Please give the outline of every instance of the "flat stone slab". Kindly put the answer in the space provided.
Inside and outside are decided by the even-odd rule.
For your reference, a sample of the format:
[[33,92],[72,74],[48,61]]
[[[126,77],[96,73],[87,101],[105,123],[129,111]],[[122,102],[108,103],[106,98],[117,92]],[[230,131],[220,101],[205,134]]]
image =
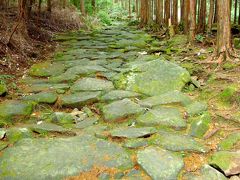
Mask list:
[[73,124],[75,121],[75,119],[73,115],[69,113],[61,112],[54,112],[53,115],[52,113],[50,117],[51,121],[52,122],[58,124],[64,125],[67,124]]
[[118,81],[119,86],[126,89],[151,96],[160,95],[167,92],[175,90],[181,91],[185,84],[190,81],[190,76],[187,70],[181,67],[176,64],[161,59],[157,59],[152,61],[139,64],[131,67],[132,69],[130,72],[122,74],[122,77]]
[[86,128],[90,126],[92,126],[98,123],[99,118],[95,117],[89,117],[85,119],[84,120],[77,123],[75,127],[75,128],[82,129]]
[[150,97],[142,100],[138,103],[141,104],[143,106],[145,106],[151,108],[158,105],[169,104],[175,104],[177,103],[185,106],[191,103],[191,99],[187,96],[181,92],[177,91],[171,91],[164,94],[157,96]]
[[122,100],[113,102],[107,105],[103,106],[102,110],[104,117],[105,120],[110,122],[116,120],[123,119],[133,115],[138,114],[144,110],[139,105],[128,99],[124,99]]
[[240,133],[233,133],[229,135],[223,140],[218,144],[218,149],[221,150],[231,150],[236,145],[239,143],[240,143]]
[[147,145],[149,144],[147,139],[143,138],[145,139],[140,138],[142,139],[127,139],[123,145],[123,147],[131,149],[135,149],[137,148],[149,146]]
[[136,128],[132,127],[127,127],[129,128],[121,128],[115,129],[111,131],[110,132],[111,136],[114,137],[131,138],[139,138],[149,136],[156,133],[158,131],[155,128],[151,127]]
[[206,103],[202,102],[193,102],[193,103],[188,105],[187,107],[186,105],[186,110],[188,114],[192,116],[200,114],[204,112],[205,111],[207,111],[208,107]]
[[46,122],[42,122],[42,123],[34,125],[31,128],[32,130],[41,134],[44,133],[42,134],[46,133],[51,132],[66,133],[70,131],[66,129],[61,126],[54,124]]
[[177,128],[185,128],[186,126],[186,122],[184,121],[180,112],[178,109],[174,108],[159,107],[151,110],[142,115],[141,115],[136,119],[138,123],[148,126],[156,126],[160,125],[161,126],[165,126]]
[[114,90],[112,91],[111,91],[102,96],[100,99],[104,101],[108,101],[119,100],[127,98],[129,98],[137,97],[142,96],[138,93],[133,92],[129,91],[119,90]]
[[209,163],[211,165],[220,169],[224,172],[226,176],[235,175],[239,174],[240,172],[240,151],[235,152],[225,151],[220,151],[215,153],[214,153],[212,157],[210,158]]
[[60,90],[66,90],[70,88],[71,87],[67,84],[61,83],[55,84],[47,83],[44,83],[40,84],[34,84],[25,88],[24,89],[25,92],[29,92],[34,93],[44,91]]
[[169,180],[178,179],[178,176],[180,172],[184,165],[182,158],[172,153],[165,150],[159,148],[149,147],[145,149],[137,152],[137,160],[138,164],[142,167],[153,180],[162,180],[160,179]]
[[168,150],[173,151],[181,151],[194,152],[198,152],[203,153],[207,152],[207,148],[203,145],[195,140],[190,136],[177,134],[168,132],[161,132],[159,134],[158,132],[157,138],[154,140],[154,144],[159,145]]
[[132,167],[133,165],[128,154],[117,144],[98,139],[92,136],[76,136],[78,137],[65,138],[43,139],[25,139],[20,141],[12,147],[5,150],[0,158],[0,179],[23,180],[35,179],[40,180],[50,179],[59,180],[65,179],[67,177],[77,175],[84,171],[89,171],[93,166],[98,167],[103,167],[127,169]]
[[31,130],[30,130],[27,128],[18,128],[15,127],[7,129],[6,136],[6,137],[8,141],[8,142],[13,143],[14,143],[24,138],[32,138],[33,136]]
[[31,114],[33,110],[33,106],[32,103],[24,101],[10,100],[6,101],[2,101],[4,102],[0,103],[0,120],[5,118],[18,117],[27,116]]
[[7,88],[5,84],[0,84],[0,96],[2,96],[6,94],[7,92]]
[[58,75],[64,72],[65,68],[65,66],[64,65],[59,63],[44,62],[42,63],[35,64],[30,68],[29,73],[31,76],[46,77]]
[[79,80],[71,87],[71,90],[72,92],[77,91],[99,91],[110,90],[114,89],[113,83],[110,81],[94,78],[83,78]]
[[191,174],[193,173],[189,174],[188,174],[184,176],[184,179],[189,180],[226,180],[229,178],[226,178],[223,174],[212,167],[208,165],[204,165],[201,169],[199,175]]
[[190,126],[189,133],[191,136],[199,138],[203,138],[203,137],[205,134],[209,129],[211,121],[211,117],[209,113],[205,113],[200,116],[201,117],[195,117],[197,118],[193,120]]
[[52,104],[56,102],[58,97],[56,93],[52,92],[41,92],[39,93],[23,97],[22,99],[25,100],[34,101],[38,103],[45,103]]
[[93,103],[98,101],[98,97],[100,96],[101,92],[78,92],[80,93],[76,93],[67,95],[63,95],[60,99],[60,103],[62,106],[69,107],[74,107],[78,108],[84,106],[84,105]]
[[86,75],[98,72],[105,72],[109,71],[105,68],[99,65],[90,65],[82,66],[84,65],[80,65],[78,66],[77,66],[70,68],[66,71],[66,74],[84,75]]

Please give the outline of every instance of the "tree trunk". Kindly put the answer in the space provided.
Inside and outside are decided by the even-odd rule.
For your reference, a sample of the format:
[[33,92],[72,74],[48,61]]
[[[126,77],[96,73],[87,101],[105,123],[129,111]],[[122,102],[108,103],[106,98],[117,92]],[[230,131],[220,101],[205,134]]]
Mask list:
[[206,25],[206,0],[201,0],[200,10],[199,21],[198,28],[198,32],[200,32],[204,33]]
[[156,3],[156,22],[158,25],[162,25],[163,21],[163,0],[157,0]]
[[149,0],[141,0],[141,18],[140,27],[143,27],[148,24],[149,20]]
[[167,26],[169,26],[170,12],[170,0],[165,0],[164,11],[164,20],[166,21],[164,21]]
[[172,10],[173,8],[172,15],[173,13],[172,18],[173,16],[172,21],[172,22],[176,31],[178,24],[178,0],[173,0],[173,7]]
[[240,24],[240,0],[239,2],[239,11],[238,20],[238,24]]
[[208,25],[207,30],[208,34],[211,34],[213,20],[214,12],[214,0],[210,0],[210,6],[208,20]]
[[217,6],[218,11],[218,15],[217,40],[217,50],[218,62],[220,63],[224,60],[229,59],[234,53],[231,41],[231,30],[230,9],[230,5],[229,0],[217,0],[218,2],[218,8]]
[[218,4],[217,6],[218,2],[219,1],[215,0],[215,8],[214,19],[214,23],[217,23],[218,19],[217,21],[218,16],[217,11],[218,13],[217,7],[218,9]]
[[196,23],[196,0],[190,0],[189,3],[190,10],[189,11],[189,36],[188,38],[189,42],[193,42],[195,39]]
[[184,0],[184,23],[183,21],[184,29],[184,34],[188,34],[189,26],[188,22],[189,10],[189,1],[191,0]]
[[80,0],[80,10],[83,16],[87,15],[86,14],[85,11],[85,7],[84,0]]
[[234,11],[234,24],[236,24],[237,20],[237,4],[238,4],[237,0],[235,0],[234,8],[235,6]]
[[139,16],[139,8],[138,1],[140,0],[135,0],[135,4],[136,16],[137,20]]
[[[94,14],[96,10],[96,0],[92,0],[91,3],[93,11]],[[118,3],[117,1],[116,3]]]
[[47,11],[50,12],[52,11],[52,4],[51,0],[47,0]]
[[129,16],[130,19],[131,17],[131,0],[127,0],[129,1],[128,4]]

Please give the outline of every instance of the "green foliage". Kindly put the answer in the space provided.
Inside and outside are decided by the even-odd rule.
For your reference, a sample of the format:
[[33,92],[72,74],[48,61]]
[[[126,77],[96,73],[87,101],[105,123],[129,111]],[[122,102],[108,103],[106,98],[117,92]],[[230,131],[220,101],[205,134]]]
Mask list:
[[229,103],[233,100],[235,95],[236,95],[237,91],[237,88],[234,86],[230,86],[226,88],[225,88],[219,95],[220,100],[224,103]]
[[197,42],[203,43],[203,42],[205,38],[203,35],[199,34],[198,34],[195,39],[196,39]]
[[99,11],[101,12],[98,12],[97,16],[98,16],[101,22],[105,25],[111,25],[112,20],[111,19],[108,13],[104,11]]

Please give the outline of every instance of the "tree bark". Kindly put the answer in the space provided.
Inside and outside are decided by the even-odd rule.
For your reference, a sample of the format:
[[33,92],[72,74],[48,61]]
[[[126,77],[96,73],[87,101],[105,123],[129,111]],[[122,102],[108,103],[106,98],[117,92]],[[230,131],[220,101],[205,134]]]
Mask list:
[[200,32],[204,33],[206,26],[206,0],[201,0],[200,10],[199,21],[198,28],[198,32]]
[[189,1],[192,1],[190,0],[184,0],[184,23],[183,21],[184,29],[184,34],[188,34],[189,26],[188,22],[189,10]]
[[173,5],[172,3],[173,7],[172,10],[173,8],[172,15],[173,13],[172,18],[173,16],[172,20],[172,24],[173,24],[176,31],[178,24],[178,0],[173,0]]
[[218,29],[217,36],[217,49],[218,63],[220,63],[224,60],[230,59],[232,55],[233,56],[234,53],[231,41],[231,30],[230,9],[230,5],[229,0],[218,0],[218,8],[217,6],[218,12],[218,26],[217,31]]
[[87,15],[86,14],[85,11],[85,7],[84,0],[80,0],[80,10],[83,16]]
[[171,16],[170,15],[170,0],[165,0],[164,9],[164,21],[167,26],[169,26],[169,20]]
[[140,27],[143,27],[148,24],[149,20],[149,0],[141,0],[141,18]]
[[189,13],[189,35],[188,39],[191,44],[195,39],[196,23],[196,0],[190,0],[189,3],[190,8]]
[[207,30],[208,34],[211,34],[213,20],[214,12],[214,0],[210,0],[210,6],[208,19],[208,23]]
[[235,6],[234,11],[234,24],[238,23],[237,22],[237,4],[238,4],[237,0],[235,0],[234,8]]
[[156,3],[156,22],[158,25],[162,25],[163,21],[163,0],[157,0]]

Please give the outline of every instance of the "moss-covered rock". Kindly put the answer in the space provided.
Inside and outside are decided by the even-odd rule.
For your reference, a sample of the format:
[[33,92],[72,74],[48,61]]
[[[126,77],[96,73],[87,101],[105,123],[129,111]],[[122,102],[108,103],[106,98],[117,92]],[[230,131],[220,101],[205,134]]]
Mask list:
[[171,91],[176,90],[181,91],[185,84],[190,81],[190,75],[186,70],[179,66],[173,63],[161,60],[162,59],[159,59],[148,62],[145,62],[132,66],[132,70],[126,73],[123,73],[115,83],[120,88],[126,89],[151,96],[158,95]]
[[240,173],[240,154],[239,150],[238,152],[220,151],[215,153],[210,157],[209,164],[215,167],[220,169],[224,172],[226,176],[235,175]]
[[145,127],[139,128],[130,127],[126,128],[120,128],[114,129],[110,131],[110,135],[113,137],[127,138],[131,139],[132,138],[138,138],[142,137],[149,136],[156,133],[158,131],[155,128],[151,127]]
[[110,90],[114,89],[113,83],[110,81],[94,78],[83,78],[79,80],[71,87],[71,91],[73,92],[80,91],[103,91]]
[[192,101],[189,97],[182,93],[178,91],[172,91],[165,93],[158,96],[155,96],[144,99],[139,102],[142,106],[150,107],[150,108],[155,106],[167,104],[179,104],[185,106],[191,103]]
[[168,151],[157,148],[151,147],[145,148],[147,149],[142,150],[137,153],[137,160],[138,164],[142,167],[153,180],[168,179],[178,179],[178,176],[180,172],[184,165],[182,158]]
[[0,96],[2,96],[6,94],[7,92],[7,88],[5,84],[0,84]]
[[218,149],[221,150],[231,150],[236,144],[240,143],[240,133],[234,133],[227,136],[227,137],[218,144]]
[[50,62],[45,62],[43,63],[35,64],[30,68],[29,73],[32,76],[44,77],[55,76],[60,74],[64,72],[65,68],[65,66],[59,63],[53,63],[53,64]]
[[173,133],[167,132],[163,132],[163,131],[159,133],[154,141],[155,146],[156,145],[158,145],[168,150],[173,151],[178,151],[195,152],[203,153],[207,152],[207,148],[202,144],[193,139],[191,136],[184,135]]
[[97,91],[98,92],[83,92],[75,93],[67,95],[63,95],[60,99],[60,103],[62,106],[69,107],[73,107],[80,108],[88,104],[91,104],[98,101],[98,97],[100,96],[101,92]]
[[1,103],[0,104],[0,121],[8,123],[9,122],[10,124],[12,120],[16,118],[19,120],[30,115],[32,113],[33,109],[33,104],[29,102],[24,101],[8,100],[10,101],[5,101]]
[[67,138],[53,138],[47,139],[43,138],[33,139],[24,139],[20,141],[12,147],[6,149],[0,159],[0,179],[19,179],[23,180],[36,179],[40,180],[53,179],[59,180],[71,176],[75,176],[83,172],[89,171],[94,166],[112,168],[120,168],[124,170],[134,167],[130,157],[123,148],[116,144],[95,138],[95,137],[88,135],[83,136],[79,136]]
[[150,110],[144,114],[137,117],[137,123],[142,124],[148,126],[162,126],[171,127],[179,129],[185,128],[186,127],[186,123],[182,117],[181,113],[180,112],[177,108],[159,107]]
[[205,113],[200,116],[195,118],[191,123],[189,133],[191,136],[199,138],[202,138],[208,130],[211,122],[211,117],[209,113]]
[[111,91],[107,93],[100,97],[101,100],[106,101],[120,100],[126,98],[130,98],[142,96],[138,93],[133,92],[129,91],[119,90],[114,90],[112,91]]
[[27,128],[11,128],[7,130],[6,135],[7,140],[11,143],[14,143],[24,138],[32,138],[33,136],[31,131]]
[[202,102],[201,102],[196,101],[192,103],[187,106],[186,105],[186,110],[189,115],[191,116],[198,115],[202,113],[207,110],[208,107],[206,103]]
[[107,105],[103,106],[102,110],[104,118],[106,121],[111,122],[115,120],[127,118],[127,117],[138,114],[144,110],[139,105],[128,99],[122,99],[124,100],[116,101]]
[[24,100],[33,101],[39,103],[45,103],[52,104],[56,102],[58,97],[56,93],[50,92],[41,92],[39,93],[23,97],[22,99]]

